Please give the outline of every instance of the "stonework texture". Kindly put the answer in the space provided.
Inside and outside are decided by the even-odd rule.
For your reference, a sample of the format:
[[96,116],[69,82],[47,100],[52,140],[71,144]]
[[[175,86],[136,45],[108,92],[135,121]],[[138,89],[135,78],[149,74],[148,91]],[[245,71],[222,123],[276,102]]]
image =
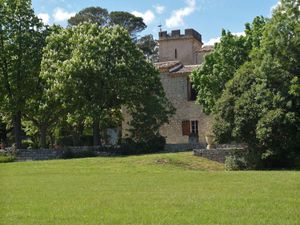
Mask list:
[[176,113],[171,119],[169,124],[162,126],[160,131],[161,135],[165,136],[167,144],[172,144],[189,143],[189,136],[185,135],[186,136],[182,135],[182,122],[187,120],[192,121],[198,121],[198,135],[200,143],[205,144],[205,133],[210,132],[211,126],[211,122],[212,118],[204,114],[200,105],[196,104],[195,101],[188,101],[188,74],[185,74],[173,76],[172,74],[161,74],[161,81],[165,91],[167,97],[171,102],[176,109]]
[[[162,84],[167,97],[176,109],[176,113],[170,120],[169,124],[166,124],[161,127],[160,132],[162,136],[166,137],[166,142],[169,149],[190,149],[191,145],[201,146],[205,146],[205,135],[211,131],[211,126],[212,118],[204,114],[200,105],[199,105],[194,101],[189,101],[191,93],[191,85],[189,81],[189,76],[192,71],[202,63],[205,55],[206,54],[210,53],[213,48],[210,46],[203,46],[201,35],[196,31],[192,29],[186,29],[184,34],[180,34],[180,30],[173,30],[170,35],[165,31],[159,32],[159,55],[160,61],[154,65],[160,71]],[[186,134],[186,128],[183,136],[183,122],[192,124],[192,121],[197,121],[198,127],[198,134],[193,134],[193,138]],[[124,120],[122,124],[122,138],[128,137],[128,122],[130,122],[130,115],[123,108],[123,114]],[[175,144],[179,145],[176,148]]]
[[238,149],[225,149],[219,148],[221,149],[213,149],[209,150],[205,149],[194,149],[194,155],[197,156],[203,157],[213,161],[216,161],[221,163],[225,163],[226,157],[233,155],[244,155],[246,152],[246,150],[242,148]]

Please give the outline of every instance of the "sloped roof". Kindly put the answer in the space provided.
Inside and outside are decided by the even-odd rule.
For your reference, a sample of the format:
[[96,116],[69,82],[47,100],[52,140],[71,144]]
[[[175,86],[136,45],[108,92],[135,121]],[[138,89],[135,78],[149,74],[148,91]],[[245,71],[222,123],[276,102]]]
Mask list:
[[205,46],[202,46],[202,48],[196,52],[209,52],[213,51],[214,47],[213,45],[203,45]]
[[183,65],[181,62],[177,61],[169,61],[165,62],[159,62],[154,64],[157,69],[162,73],[177,74],[184,74],[191,73],[194,69],[198,67],[200,65]]
[[182,65],[180,61],[167,61],[165,62],[160,62],[154,63],[155,68],[159,70],[161,72],[169,72],[170,69],[180,65]]
[[185,65],[183,66],[178,70],[176,71],[170,71],[171,74],[185,74],[190,73],[195,69],[201,65]]

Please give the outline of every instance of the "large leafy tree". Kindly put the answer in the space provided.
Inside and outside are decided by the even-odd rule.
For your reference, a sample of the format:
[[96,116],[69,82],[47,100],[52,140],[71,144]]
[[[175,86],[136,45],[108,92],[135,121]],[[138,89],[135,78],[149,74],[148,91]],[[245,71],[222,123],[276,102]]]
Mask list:
[[85,22],[95,23],[102,27],[109,26],[113,27],[117,25],[121,26],[127,30],[130,34],[133,39],[137,42],[138,47],[142,50],[144,54],[147,59],[153,62],[158,61],[158,49],[157,44],[152,35],[146,35],[138,39],[137,34],[142,31],[148,26],[143,22],[143,18],[139,17],[127,12],[119,11],[114,11],[109,13],[106,9],[99,7],[89,7],[82,10],[68,20],[69,26],[75,26]]
[[[24,122],[27,133],[32,137],[36,132],[40,138],[39,143],[42,148],[46,148],[47,131],[55,126],[58,121],[63,118],[66,113],[65,105],[61,99],[57,97],[56,93],[52,93],[52,89],[39,73],[38,81],[34,84],[32,84],[32,88],[35,92],[33,96],[32,96],[27,100],[25,108],[23,114],[25,120]],[[45,45],[46,38],[52,33],[58,33],[62,28],[56,25],[46,28],[43,32],[44,36],[43,40]]]
[[142,51],[147,60],[151,61],[152,62],[157,62],[159,57],[158,52],[158,46],[156,41],[154,40],[153,35],[149,34],[151,35],[146,35],[137,40],[137,44],[138,46]]
[[6,127],[6,123],[1,119],[3,118],[0,118],[0,144],[3,143],[7,143],[7,134],[8,132]]
[[100,26],[113,26],[117,25],[121,26],[127,30],[130,34],[132,37],[136,37],[136,33],[143,31],[146,27],[146,26],[141,17],[137,17],[130,13],[121,11],[114,11],[109,13],[106,9],[99,7],[89,7],[82,10],[68,20],[68,21],[69,26],[75,26],[85,22],[95,23],[99,25]]
[[44,27],[40,20],[35,16],[33,11],[31,8],[31,0],[1,0],[0,3],[0,94],[0,99],[2,111],[7,115],[11,117],[13,122],[16,146],[20,148],[21,142],[21,119],[27,101],[34,93],[33,85],[37,82],[40,68],[40,63],[42,56],[42,52],[41,50],[44,44],[44,36],[42,31]]
[[251,24],[246,23],[245,36],[237,36],[228,31],[223,30],[220,43],[215,44],[215,48],[213,52],[205,57],[205,63],[201,66],[190,75],[198,92],[197,100],[203,107],[203,111],[208,114],[213,112],[216,101],[221,95],[227,81],[231,79],[238,68],[246,62],[249,58],[250,51],[254,48],[259,46],[262,33],[266,20],[262,17],[256,17]]
[[216,122],[214,126],[214,130],[219,141],[236,140],[246,142],[250,147],[258,158],[258,161],[269,167],[280,166],[291,166],[295,164],[300,154],[299,150],[300,142],[300,100],[299,96],[300,54],[300,15],[299,11],[300,3],[290,0],[282,0],[280,6],[275,10],[270,22],[266,25],[261,42],[260,48],[253,50],[251,54],[251,60],[245,64],[237,71],[232,80],[228,82],[222,96],[218,101],[216,107]]
[[[145,60],[141,52],[132,40],[127,31],[119,26],[111,27],[100,27],[96,24],[84,23],[72,28],[63,30],[57,34],[52,35],[49,37],[42,64],[42,77],[49,82],[54,92],[59,93],[66,103],[68,110],[75,110],[88,117],[92,118],[93,123],[94,145],[100,145],[99,125],[109,118],[115,118],[115,115],[121,115],[115,112],[120,110],[122,105],[132,109],[137,104],[141,104],[141,95],[145,96],[144,94],[145,87],[152,86],[161,86],[157,72],[152,65]],[[147,81],[153,81],[148,84]]]
[[106,9],[99,7],[88,7],[80,11],[68,20],[69,27],[70,26],[75,26],[81,24],[79,23],[88,22],[95,23],[99,25],[100,26],[105,26],[109,24],[110,20],[108,11]]
[[118,25],[124,28],[129,32],[131,36],[136,37],[137,33],[141,32],[142,31],[147,27],[145,23],[143,22],[143,18],[134,16],[133,14],[127,12],[119,11],[114,11],[110,13],[111,26],[112,25]]

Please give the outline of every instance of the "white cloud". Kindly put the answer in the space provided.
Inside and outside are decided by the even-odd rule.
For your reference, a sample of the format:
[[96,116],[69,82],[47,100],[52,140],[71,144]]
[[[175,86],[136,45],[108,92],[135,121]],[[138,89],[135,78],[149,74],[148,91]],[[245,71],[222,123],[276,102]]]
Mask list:
[[281,5],[281,3],[279,0],[277,3],[270,8],[270,16],[271,16],[273,12],[277,7]]
[[[214,45],[215,43],[219,43],[221,38],[222,37],[215,37],[217,38],[212,38],[208,41],[203,43],[205,44],[203,45]],[[232,35],[241,36],[245,36],[245,32],[236,32],[231,34],[234,34]]]
[[38,17],[39,18],[43,21],[44,24],[49,24],[50,17],[49,14],[45,13],[40,13],[37,15]]
[[245,32],[236,32],[231,34],[234,34],[232,35],[239,36],[245,36],[246,35]]
[[53,15],[54,21],[59,22],[61,22],[67,20],[71,17],[75,15],[77,13],[73,12],[68,12],[65,10],[61,8],[56,8],[54,11]]
[[203,44],[205,45],[214,45],[215,43],[219,43],[220,41],[220,37],[216,37],[218,38],[213,38],[208,41]]
[[172,28],[177,27],[184,24],[184,17],[188,16],[193,13],[196,9],[196,0],[186,0],[186,2],[187,6],[183,8],[173,11],[172,14],[170,18],[166,19],[166,25],[168,28]]
[[134,15],[138,17],[142,17],[144,21],[147,25],[154,21],[155,17],[154,13],[150,10],[146,10],[148,11],[142,12],[136,11],[130,12]]
[[154,6],[155,10],[157,14],[162,14],[165,10],[165,6],[161,5],[157,4],[159,5]]

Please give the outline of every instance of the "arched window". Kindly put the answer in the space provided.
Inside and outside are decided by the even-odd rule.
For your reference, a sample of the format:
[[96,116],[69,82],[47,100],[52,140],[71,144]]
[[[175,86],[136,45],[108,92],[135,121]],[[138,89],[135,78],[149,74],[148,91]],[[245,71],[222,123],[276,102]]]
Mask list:
[[177,49],[175,49],[175,59],[177,59]]

